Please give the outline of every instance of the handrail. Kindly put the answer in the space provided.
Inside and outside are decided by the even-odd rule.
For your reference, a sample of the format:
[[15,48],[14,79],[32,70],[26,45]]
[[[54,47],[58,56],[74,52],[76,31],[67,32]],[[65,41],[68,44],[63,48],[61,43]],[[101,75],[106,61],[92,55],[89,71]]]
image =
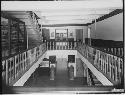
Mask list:
[[78,43],[78,45],[77,49],[82,55],[83,56],[95,67],[102,73],[115,85],[124,84],[122,83],[123,73],[123,58],[119,57],[116,56],[105,52],[104,51],[100,51],[99,49],[91,47],[87,45],[80,43]]
[[5,79],[6,84],[11,86],[21,77],[22,77],[25,72],[30,69],[30,68],[34,63],[34,62],[38,60],[40,56],[41,56],[45,53],[46,49],[46,44],[44,43],[38,46],[23,52],[16,55],[8,58],[4,60],[2,60],[2,77],[4,81]]

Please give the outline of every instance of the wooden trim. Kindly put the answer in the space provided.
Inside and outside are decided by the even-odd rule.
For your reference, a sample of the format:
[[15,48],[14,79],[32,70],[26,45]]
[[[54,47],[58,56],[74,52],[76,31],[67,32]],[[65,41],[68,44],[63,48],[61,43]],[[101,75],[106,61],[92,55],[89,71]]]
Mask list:
[[[111,17],[123,12],[123,9],[117,9],[113,11],[108,14],[105,15],[100,17],[101,18],[96,19],[96,22],[98,22]],[[90,25],[95,23],[95,21],[92,21],[92,23],[87,23],[87,25]]]

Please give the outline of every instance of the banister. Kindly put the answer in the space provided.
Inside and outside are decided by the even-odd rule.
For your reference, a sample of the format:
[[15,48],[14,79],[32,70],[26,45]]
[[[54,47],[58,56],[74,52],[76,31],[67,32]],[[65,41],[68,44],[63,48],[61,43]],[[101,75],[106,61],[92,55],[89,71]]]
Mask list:
[[23,74],[28,70],[29,70],[29,69],[34,63],[34,61],[38,60],[39,57],[43,55],[46,50],[46,44],[44,43],[40,45],[31,49],[25,51],[14,56],[10,56],[9,58],[2,60],[2,71],[3,69],[2,74],[2,78],[4,79],[6,80],[4,80],[6,84],[11,86],[21,77],[22,77]]
[[116,56],[106,52],[100,50],[96,48],[94,48],[84,44],[78,43],[78,47],[77,48],[79,49],[77,49],[82,55],[83,56],[95,67],[101,72],[102,72],[102,74],[106,76],[114,85],[117,85],[122,84],[121,81],[121,80],[123,76],[123,58]]

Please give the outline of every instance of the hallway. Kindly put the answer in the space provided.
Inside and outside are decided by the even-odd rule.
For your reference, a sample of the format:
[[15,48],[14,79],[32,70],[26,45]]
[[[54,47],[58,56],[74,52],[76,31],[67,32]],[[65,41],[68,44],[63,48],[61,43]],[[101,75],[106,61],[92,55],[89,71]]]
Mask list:
[[[86,78],[82,77],[77,77],[73,80],[69,80],[68,73],[67,65],[66,60],[67,59],[57,59],[57,66],[55,80],[50,80],[49,71],[48,69],[44,70],[46,69],[43,70],[43,68],[38,68],[34,73],[34,80],[33,77],[30,77],[24,85],[25,86],[40,87],[78,87],[87,86],[87,82]],[[38,73],[39,72],[41,73]]]

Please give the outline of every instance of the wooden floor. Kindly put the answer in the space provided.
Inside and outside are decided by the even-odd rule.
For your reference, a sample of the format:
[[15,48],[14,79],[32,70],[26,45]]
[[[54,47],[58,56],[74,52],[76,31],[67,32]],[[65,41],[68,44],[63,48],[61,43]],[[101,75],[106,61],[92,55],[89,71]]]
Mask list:
[[[49,68],[41,68],[37,69],[34,73],[34,79],[33,76],[30,77],[24,85],[24,86],[37,87],[80,87],[87,86],[87,82],[86,78],[82,77],[77,77],[73,79],[75,80],[69,80],[69,78],[67,69],[66,65],[67,66],[66,62],[63,62],[66,60],[58,60],[57,64],[57,68],[56,73],[55,80],[50,80],[49,72]],[[61,65],[61,69],[60,67]]]

